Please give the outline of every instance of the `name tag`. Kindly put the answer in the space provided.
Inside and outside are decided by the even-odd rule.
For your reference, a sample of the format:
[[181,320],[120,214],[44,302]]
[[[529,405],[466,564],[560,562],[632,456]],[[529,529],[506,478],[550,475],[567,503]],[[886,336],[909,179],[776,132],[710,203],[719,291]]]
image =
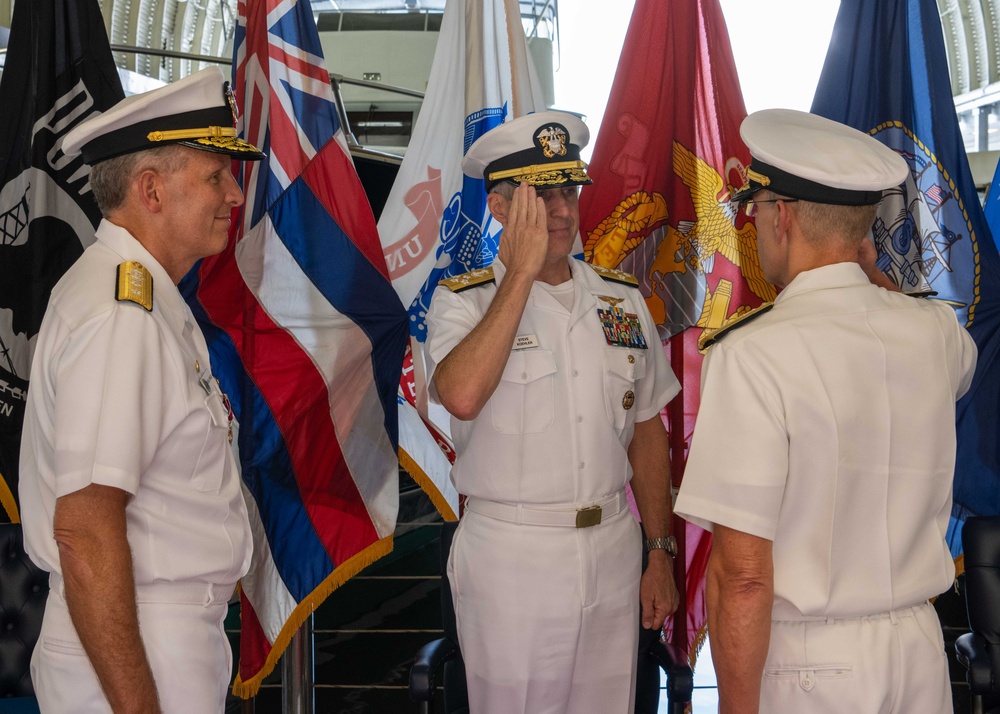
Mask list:
[[520,350],[540,346],[536,335],[532,334],[527,335],[520,335],[516,336],[512,350]]

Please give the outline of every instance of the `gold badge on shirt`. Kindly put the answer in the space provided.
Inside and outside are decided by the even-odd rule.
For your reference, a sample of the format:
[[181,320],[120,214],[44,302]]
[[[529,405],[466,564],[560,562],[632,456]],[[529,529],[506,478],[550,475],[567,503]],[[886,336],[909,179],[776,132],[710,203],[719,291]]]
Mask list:
[[647,343],[637,314],[627,313],[617,305],[625,299],[606,296],[597,296],[600,300],[611,305],[607,310],[599,308],[597,311],[608,345],[627,347],[638,349],[647,349]]

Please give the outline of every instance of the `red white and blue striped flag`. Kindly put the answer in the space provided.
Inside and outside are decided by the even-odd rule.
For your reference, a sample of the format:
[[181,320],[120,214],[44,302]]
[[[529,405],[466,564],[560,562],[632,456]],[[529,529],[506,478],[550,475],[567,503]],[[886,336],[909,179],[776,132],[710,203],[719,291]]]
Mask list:
[[397,389],[407,337],[407,315],[390,282],[372,213],[348,152],[309,3],[295,0],[239,0],[236,40],[236,98],[244,114],[240,134],[267,153],[265,161],[235,165],[247,201],[233,226],[227,251],[203,261],[182,286],[209,342],[214,371],[231,400],[240,424],[238,444],[245,492],[254,538],[254,555],[250,572],[242,579],[240,667],[233,692],[247,698],[255,693],[302,622],[331,591],[391,549],[398,502],[398,462]]

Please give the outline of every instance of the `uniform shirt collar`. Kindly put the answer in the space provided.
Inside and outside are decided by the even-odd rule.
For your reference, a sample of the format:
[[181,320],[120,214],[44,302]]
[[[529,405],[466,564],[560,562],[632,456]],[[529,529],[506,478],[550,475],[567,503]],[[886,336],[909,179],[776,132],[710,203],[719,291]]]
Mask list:
[[813,291],[872,285],[858,263],[852,262],[843,262],[823,266],[799,273],[781,292],[774,301],[776,305],[788,300],[797,295]]

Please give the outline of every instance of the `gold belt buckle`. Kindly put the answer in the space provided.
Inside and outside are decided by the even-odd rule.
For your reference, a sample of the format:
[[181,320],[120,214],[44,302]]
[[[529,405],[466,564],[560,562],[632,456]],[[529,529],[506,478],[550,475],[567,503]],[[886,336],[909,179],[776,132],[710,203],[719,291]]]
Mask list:
[[576,528],[585,528],[595,526],[600,524],[602,519],[602,507],[599,505],[592,506],[577,510],[576,515]]

